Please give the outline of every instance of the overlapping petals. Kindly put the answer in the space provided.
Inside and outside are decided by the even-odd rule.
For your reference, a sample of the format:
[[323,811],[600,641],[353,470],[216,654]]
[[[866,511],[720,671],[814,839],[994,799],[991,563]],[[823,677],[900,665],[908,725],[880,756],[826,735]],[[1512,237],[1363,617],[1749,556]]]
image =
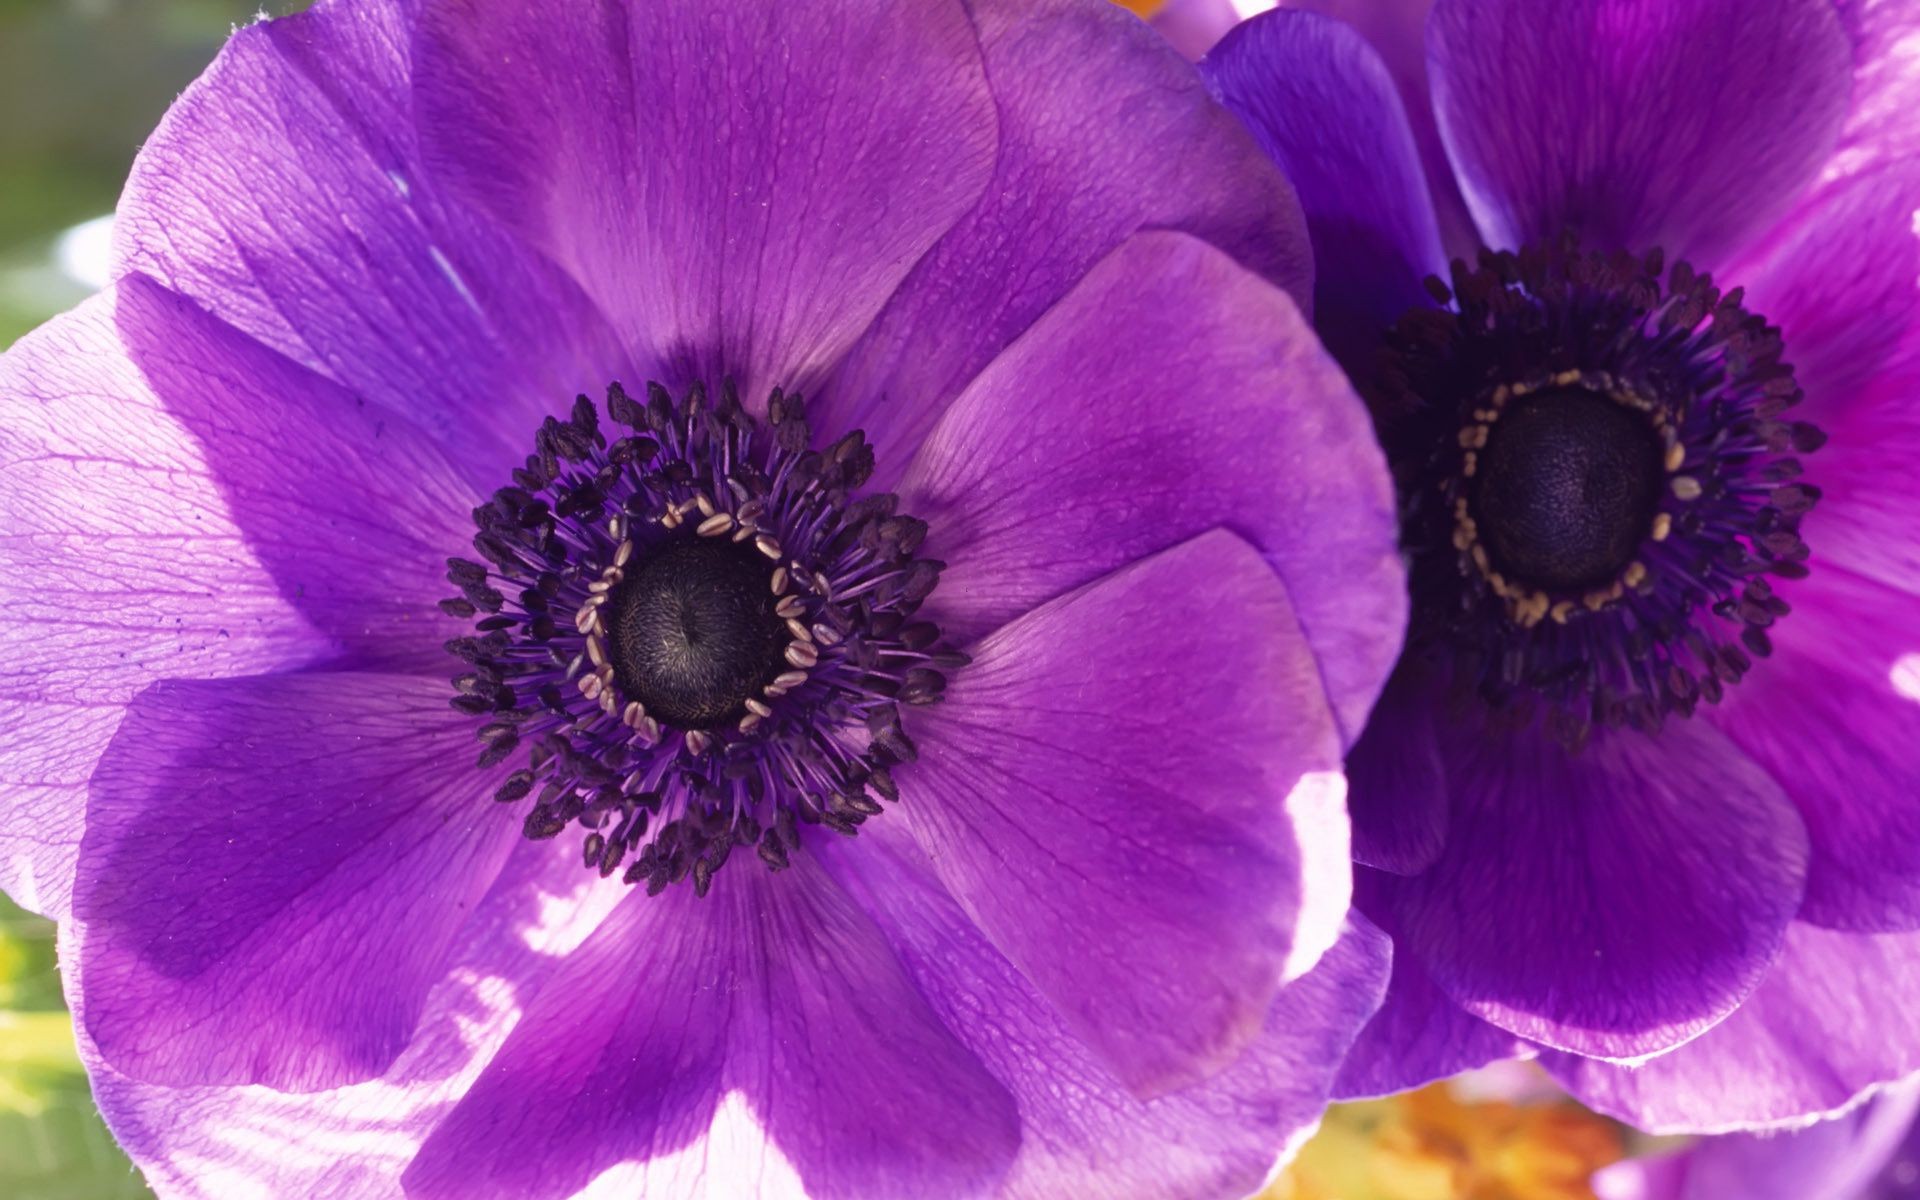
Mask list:
[[383,1074],[409,1041],[467,912],[488,892],[519,832],[475,805],[469,778],[445,769],[471,752],[471,723],[447,708],[437,681],[367,672],[315,672],[207,682],[162,682],[138,696],[94,775],[73,912],[79,967],[89,983],[88,1028],[102,1055],[133,1076],[161,1084],[259,1083],[287,1091],[319,1090]]
[[[1576,758],[1523,739],[1472,746],[1476,734],[1444,728],[1444,702],[1397,678],[1350,757],[1356,859],[1376,868],[1364,890],[1397,942],[1395,978],[1387,1005],[1362,1037],[1342,1088],[1358,1094],[1415,1084],[1496,1053],[1557,1046],[1546,1058],[1577,1093],[1622,1118],[1673,1130],[1806,1119],[1913,1069],[1902,1023],[1836,1000],[1828,988],[1892,989],[1903,968],[1887,957],[1912,928],[1920,865],[1910,813],[1920,674],[1920,558],[1916,558],[1914,311],[1920,300],[1910,69],[1920,13],[1905,3],[1672,4],[1309,0],[1244,25],[1202,64],[1212,86],[1299,183],[1323,283],[1316,325],[1362,379],[1395,298],[1415,294],[1433,221],[1454,255],[1577,234],[1586,246],[1691,257],[1781,326],[1810,419],[1830,436],[1806,467],[1825,495],[1805,526],[1813,575],[1781,587],[1793,611],[1769,631],[1773,653],[1720,705],[1658,733],[1607,732]],[[1434,213],[1418,201],[1423,130],[1434,119],[1479,236],[1459,245],[1431,153],[1424,156]],[[1374,280],[1357,301],[1331,300],[1326,279]],[[1329,123],[1354,145],[1327,155]],[[1639,1068],[1594,1061],[1652,1056]]]
[[[1326,1101],[1338,1061],[1386,985],[1385,939],[1349,926],[1342,752],[1380,688],[1405,615],[1387,477],[1359,404],[1301,315],[1312,290],[1300,206],[1281,175],[1171,51],[1101,5],[818,2],[732,9],[659,0],[514,8],[340,1],[242,31],[151,140],[126,196],[115,289],[6,358],[8,538],[38,588],[8,632],[18,713],[0,764],[31,785],[9,826],[7,887],[75,898],[62,953],[103,1112],[164,1195],[552,1196],[633,1190],[1045,1196],[1100,1186],[1192,1197],[1253,1190]],[[846,844],[808,842],[783,874],[737,863],[702,897],[591,884],[483,801],[504,766],[475,771],[471,724],[448,710],[438,576],[471,534],[468,510],[521,459],[533,427],[580,391],[651,380],[801,389],[822,429],[862,425],[951,568],[931,612],[974,657],[936,709],[909,712],[902,808]]]
[[155,680],[244,674],[343,658],[368,666],[437,665],[439,637],[430,607],[440,591],[434,557],[456,534],[464,488],[434,444],[401,418],[365,408],[336,385],[252,341],[152,282],[135,276],[23,341],[0,362],[1,503],[8,515],[0,543],[0,590],[12,619],[5,667],[0,669],[0,768],[7,814],[0,831],[0,878],[17,901],[64,917],[85,805],[85,782],[131,699]]

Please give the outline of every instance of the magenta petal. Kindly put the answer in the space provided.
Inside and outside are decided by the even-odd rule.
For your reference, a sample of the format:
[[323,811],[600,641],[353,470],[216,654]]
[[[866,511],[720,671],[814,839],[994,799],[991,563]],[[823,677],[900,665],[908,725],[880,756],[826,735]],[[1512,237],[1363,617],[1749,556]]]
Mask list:
[[1259,1188],[1279,1149],[1298,1142],[1324,1109],[1330,1078],[1355,1030],[1377,1003],[1386,972],[1387,944],[1373,931],[1349,930],[1310,973],[1281,989],[1245,1052],[1222,1072],[1195,1086],[1146,1101],[1135,1096],[1078,1037],[1037,988],[995,949],[932,877],[932,867],[890,816],[866,825],[857,839],[833,842],[822,852],[826,863],[887,934],[933,1007],[1016,1097],[1025,1134],[999,1195],[1008,1200],[1047,1200],[1079,1196],[1117,1196],[1177,1200],[1249,1195]]
[[995,120],[973,28],[959,0],[816,0],[717,6],[700,0],[483,6],[428,0],[415,44],[417,113],[429,163],[457,190],[565,267],[668,382],[729,377],[757,404],[774,385],[807,391],[868,325],[915,262],[979,197],[994,164]]
[[1855,930],[1910,930],[1920,923],[1920,763],[1920,597],[1882,586],[1816,559],[1811,577],[1780,589],[1794,610],[1770,630],[1774,652],[1732,690],[1722,705],[1703,714],[1770,774],[1801,811],[1812,851],[1801,918],[1816,924]]
[[1183,235],[1151,232],[1125,242],[974,381],[929,437],[901,485],[902,508],[931,523],[930,551],[950,564],[933,599],[943,629],[961,639],[979,635],[1053,597],[1216,526],[1231,528],[1255,544],[1279,573],[1317,661],[1343,732],[1357,733],[1398,649],[1405,613],[1404,580],[1396,550],[1391,486],[1364,409],[1286,295],[1203,242]]
[[1315,324],[1351,372],[1369,365],[1382,331],[1410,307],[1430,304],[1421,280],[1445,272],[1446,263],[1414,139],[1390,73],[1360,34],[1343,23],[1308,13],[1274,11],[1240,24],[1201,65],[1215,95],[1244,122],[1298,190],[1312,239],[1317,269],[1314,296]]
[[[1847,455],[1851,422],[1872,418],[1876,403],[1887,402],[1888,383],[1899,380],[1897,405],[1909,411],[1912,379],[1920,364],[1920,243],[1912,219],[1920,204],[1920,166],[1908,162],[1830,184],[1802,202],[1788,220],[1724,270],[1725,279],[1746,289],[1748,307],[1780,326],[1795,375],[1807,398],[1794,417],[1815,422],[1839,440],[1807,463],[1822,476],[1837,455]],[[1850,472],[1839,470],[1834,481],[1843,484]]]
[[145,143],[118,209],[116,273],[146,272],[237,327],[391,413],[402,414],[444,440],[476,486],[492,488],[525,452],[525,440],[544,415],[563,410],[577,391],[598,389],[620,374],[626,360],[604,319],[565,274],[438,187],[422,169],[413,123],[409,54],[413,4],[384,2],[319,4],[311,11],[242,28]]
[[1911,1001],[1920,991],[1920,934],[1867,935],[1833,932],[1795,921],[1774,969],[1736,1012],[1697,1039],[1633,1068],[1549,1053],[1541,1061],[1572,1092],[1591,1107],[1653,1133],[1709,1132],[1789,1123],[1836,1112],[1856,1101],[1867,1089],[1920,1071],[1920,1014]]
[[470,501],[438,450],[404,422],[360,408],[352,397],[141,277],[131,277],[19,343],[0,360],[0,601],[7,613],[0,668],[0,883],[23,905],[63,914],[85,806],[84,783],[132,695],[159,678],[245,675],[340,655],[389,666],[444,660],[431,606],[446,590],[438,565],[466,539],[459,527]]
[[[1391,955],[1391,977],[1382,1005],[1362,1029],[1343,1062],[1331,1098],[1342,1101],[1377,1097],[1405,1091],[1501,1060],[1527,1055],[1532,1048],[1515,1036],[1466,1012],[1434,984],[1415,956],[1404,952]],[[1357,909],[1352,920],[1376,936],[1385,936]],[[1362,870],[1355,881],[1364,905],[1371,873]]]
[[1499,739],[1463,731],[1439,739],[1454,802],[1446,849],[1432,868],[1417,877],[1376,876],[1396,924],[1396,954],[1414,954],[1440,988],[1469,1012],[1530,1040],[1581,1054],[1622,1059],[1653,1053],[1685,1041],[1727,1016],[1759,982],[1778,953],[1787,925],[1800,906],[1807,861],[1807,832],[1779,787],[1703,721],[1670,722],[1657,737],[1627,731],[1600,737],[1575,756],[1537,731]]
[[1169,550],[1036,610],[984,640],[943,704],[912,715],[920,760],[902,771],[901,786],[917,798],[902,809],[947,888],[996,946],[1060,1012],[1065,1024],[1133,1090],[1148,1095],[1186,1086],[1226,1065],[1254,1035],[1276,989],[1332,943],[1347,908],[1346,831],[1337,739],[1282,587],[1252,548],[1218,531]]
[[1791,415],[1816,423],[1830,441],[1803,461],[1810,480],[1822,488],[1824,498],[1802,527],[1817,565],[1829,563],[1920,596],[1920,478],[1910,467],[1920,453],[1920,407],[1912,400],[1920,384],[1920,243],[1913,227],[1913,214],[1920,209],[1920,172],[1911,161],[1844,180],[1823,190],[1728,276],[1749,283],[1750,304],[1781,325],[1796,378],[1806,390],[1806,401]]
[[1837,140],[1849,99],[1851,52],[1830,0],[1778,0],[1761,6],[1738,0],[1648,4],[1633,0],[1437,0],[1428,28],[1429,65],[1439,125],[1470,209],[1490,245],[1507,249],[1574,231],[1588,248],[1661,249],[1709,268],[1778,215],[1808,183]]
[[1920,76],[1913,68],[1913,34],[1920,25],[1920,8],[1911,0],[1834,0],[1854,47],[1854,79],[1852,103],[1836,163],[1855,170],[1872,163],[1911,162],[1920,145]]
[[983,0],[970,5],[999,105],[1000,149],[986,194],[912,272],[820,398],[818,411],[832,428],[864,428],[877,446],[882,477],[896,476],[944,409],[993,358],[1019,337],[1121,241],[1142,229],[1182,230],[1210,242],[1307,303],[1311,286],[1311,252],[1297,199],[1233,118],[1214,105],[1194,72],[1134,18],[1112,6],[1071,0]]
[[69,954],[62,966],[96,1100],[114,1135],[162,1200],[228,1200],[236,1196],[401,1200],[400,1175],[423,1141],[493,1056],[520,1015],[519,1006],[598,922],[614,898],[629,894],[618,881],[602,882],[548,844],[521,841],[494,885],[462,924],[442,977],[429,992],[413,1037],[382,1077],[325,1091],[293,1093],[255,1086],[162,1087],[128,1078],[103,1061],[86,1032],[86,1001],[92,992],[79,977],[77,956]]
[[646,1164],[634,1174],[675,1171],[672,1152],[693,1146],[696,1178],[666,1187],[657,1176],[629,1180],[625,1193],[757,1195],[758,1154],[701,1154],[699,1145],[727,1092],[742,1091],[775,1149],[793,1164],[810,1195],[822,1198],[977,1194],[993,1186],[1011,1159],[1020,1138],[1013,1100],[931,1011],[881,935],[832,880],[804,856],[780,875],[741,863],[718,876],[705,899],[680,886],[654,898],[632,892],[542,990],[496,1059],[427,1142],[403,1181],[413,1200],[567,1197],[619,1163]]
[[489,889],[519,831],[486,807],[486,776],[446,767],[475,753],[471,720],[448,709],[444,683],[375,674],[319,674],[156,684],[137,698],[94,775],[74,901],[79,969],[87,981],[86,1025],[104,1060],[131,1077],[160,1084],[261,1083],[283,1090],[317,1090],[381,1074],[407,1044],[468,910]]

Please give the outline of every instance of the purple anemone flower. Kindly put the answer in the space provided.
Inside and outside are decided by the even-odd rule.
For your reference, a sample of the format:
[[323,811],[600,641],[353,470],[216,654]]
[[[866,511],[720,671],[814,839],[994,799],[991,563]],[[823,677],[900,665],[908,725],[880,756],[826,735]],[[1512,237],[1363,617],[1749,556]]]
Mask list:
[[1369,401],[1401,495],[1412,604],[1407,648],[1349,763],[1358,908],[1395,939],[1390,999],[1359,1040],[1340,1087],[1349,1096],[1388,1092],[1508,1055],[1533,1054],[1586,1103],[1649,1129],[1696,1130],[1790,1121],[1842,1108],[1864,1089],[1920,1068],[1920,805],[1920,404],[1920,164],[1913,50],[1920,41],[1920,5],[1792,0],[1756,5],[1731,0],[1322,0],[1248,21],[1209,56],[1202,73],[1296,183],[1316,250],[1315,324]]
[[1920,1191],[1920,1078],[1889,1087],[1845,1114],[1801,1128],[1778,1132],[1725,1134],[1705,1138],[1679,1152],[1623,1161],[1597,1172],[1592,1183],[1599,1200],[1831,1200],[1917,1200]]
[[1390,670],[1405,611],[1390,481],[1363,407],[1290,298],[1309,291],[1305,224],[1287,183],[1190,68],[1133,18],[1093,0],[466,3],[340,2],[240,31],[145,146],[119,209],[116,284],[0,359],[0,581],[8,614],[0,692],[1,878],[13,897],[61,919],[65,978],[102,1111],[162,1195],[344,1197],[1210,1195],[1251,1190],[1323,1106],[1339,1059],[1385,987],[1385,940],[1343,927],[1350,885],[1341,757]]

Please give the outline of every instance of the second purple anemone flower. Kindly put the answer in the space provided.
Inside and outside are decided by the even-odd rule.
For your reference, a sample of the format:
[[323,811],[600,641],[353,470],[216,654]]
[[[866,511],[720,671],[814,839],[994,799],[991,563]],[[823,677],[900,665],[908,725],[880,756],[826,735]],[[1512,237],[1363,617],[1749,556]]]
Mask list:
[[1920,416],[1919,159],[1910,55],[1920,16],[1912,3],[1570,0],[1320,0],[1243,24],[1212,53],[1202,70],[1299,188],[1316,252],[1316,325],[1368,399],[1398,483],[1413,605],[1406,653],[1350,758],[1358,905],[1396,941],[1390,999],[1359,1040],[1341,1088],[1354,1095],[1396,1090],[1504,1055],[1533,1054],[1587,1103],[1649,1129],[1701,1129],[1801,1120],[1920,1067],[1920,1018],[1909,1001],[1920,960],[1920,692]]
[[1093,1],[336,3],[241,31],[145,146],[119,210],[117,283],[0,359],[0,584],[8,616],[0,681],[1,880],[23,902],[62,918],[65,976],[101,1109],[163,1196],[1008,1195],[1247,1193],[1319,1112],[1339,1059],[1385,985],[1382,939],[1342,929],[1349,888],[1341,758],[1389,670],[1405,607],[1389,481],[1363,408],[1288,296],[1309,290],[1305,230],[1285,181],[1185,64],[1127,16]]

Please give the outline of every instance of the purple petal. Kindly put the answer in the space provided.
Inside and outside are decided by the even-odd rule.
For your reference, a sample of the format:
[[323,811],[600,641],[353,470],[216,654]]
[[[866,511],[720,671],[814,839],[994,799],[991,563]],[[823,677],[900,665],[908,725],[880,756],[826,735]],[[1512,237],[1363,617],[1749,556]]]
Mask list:
[[427,0],[415,44],[418,116],[428,162],[456,189],[567,269],[667,383],[731,377],[756,404],[775,386],[808,391],[868,325],[916,261],[978,198],[992,170],[996,124],[973,28],[958,0],[812,0],[741,6],[691,0],[484,6]]
[[1774,652],[1705,716],[1772,776],[1802,813],[1812,851],[1802,918],[1817,924],[1853,930],[1908,930],[1920,923],[1920,776],[1920,599],[1816,560],[1810,578],[1780,588],[1793,611],[1769,630]]
[[1807,401],[1791,415],[1816,423],[1830,438],[1826,446],[1803,460],[1810,479],[1822,488],[1825,497],[1804,524],[1805,536],[1819,558],[1907,592],[1920,595],[1920,541],[1911,533],[1920,517],[1920,490],[1910,466],[1920,452],[1920,411],[1912,400],[1920,379],[1920,242],[1912,223],[1920,204],[1920,173],[1909,164],[1856,176],[1825,189],[1779,234],[1729,273],[1729,279],[1750,280],[1750,303],[1779,325]]
[[1596,1200],[1685,1200],[1686,1174],[1690,1156],[1684,1151],[1670,1152],[1623,1160],[1593,1173],[1591,1184]]
[[1784,0],[1759,6],[1740,0],[1647,4],[1632,0],[1437,0],[1428,28],[1429,67],[1438,122],[1470,209],[1490,245],[1511,249],[1572,230],[1590,247],[1644,252],[1656,246],[1708,268],[1785,210],[1835,145],[1848,106],[1850,49],[1830,0]]
[[1856,1101],[1866,1089],[1920,1071],[1920,1014],[1911,1002],[1920,987],[1920,934],[1869,935],[1834,932],[1795,921],[1773,970],[1736,1012],[1698,1038],[1634,1068],[1548,1053],[1540,1060],[1557,1079],[1590,1106],[1652,1133],[1706,1132],[1787,1123],[1836,1112]]
[[[1913,218],[1920,205],[1920,171],[1911,162],[1848,178],[1820,189],[1774,231],[1724,270],[1726,281],[1745,287],[1749,307],[1781,327],[1796,380],[1806,392],[1806,403],[1792,415],[1817,423],[1841,440],[1834,450],[1845,452],[1847,425],[1891,401],[1906,409],[1913,375],[1920,366],[1920,244]],[[1884,375],[1902,380],[1896,400],[1874,382]],[[1807,464],[1823,475],[1834,454],[1824,450]]]
[[1413,954],[1441,988],[1471,1013],[1532,1041],[1582,1054],[1623,1059],[1654,1053],[1689,1039],[1727,1015],[1756,986],[1777,954],[1787,925],[1799,907],[1807,859],[1807,835],[1790,802],[1766,775],[1702,722],[1670,722],[1657,737],[1624,731],[1603,736],[1574,756],[1537,730],[1504,738],[1466,729],[1443,731],[1439,741],[1454,804],[1446,847],[1434,867],[1418,877],[1377,876],[1396,923],[1396,954]]
[[865,826],[857,839],[826,846],[823,859],[886,932],[931,1005],[1015,1096],[1025,1131],[1018,1156],[999,1194],[1009,1200],[1041,1200],[1084,1195],[1139,1196],[1167,1200],[1247,1195],[1258,1190],[1278,1150],[1308,1132],[1326,1104],[1328,1083],[1356,1029],[1378,1002],[1386,970],[1386,940],[1372,931],[1349,930],[1310,973],[1281,989],[1252,1043],[1233,1064],[1201,1084],[1151,1100],[1138,1099],[1085,1045],[1030,980],[1001,955],[932,877],[933,869],[890,815]]
[[[841,1197],[978,1194],[998,1180],[1017,1148],[1019,1133],[1014,1101],[929,1008],[879,932],[811,859],[777,875],[743,862],[720,874],[705,899],[680,886],[654,898],[633,892],[543,988],[496,1059],[430,1138],[404,1179],[413,1200],[566,1197],[618,1163],[645,1163],[648,1180],[634,1179],[623,1193],[758,1195],[759,1158],[700,1148],[724,1095],[742,1091],[776,1150],[791,1161],[810,1196]],[[672,1155],[686,1148],[705,1163],[705,1175],[666,1186],[659,1176],[686,1169]]]
[[941,413],[981,370],[1035,322],[1122,240],[1142,229],[1182,230],[1208,241],[1306,302],[1311,290],[1311,252],[1296,198],[1235,121],[1213,104],[1193,71],[1136,20],[1113,6],[1066,0],[985,0],[971,5],[999,106],[1000,148],[993,179],[980,202],[914,270],[821,397],[821,412],[830,427],[864,427],[876,443],[883,480],[896,476]]
[[116,228],[118,272],[147,272],[245,332],[343,385],[368,402],[421,424],[446,443],[475,486],[493,488],[518,461],[540,419],[621,374],[627,359],[596,309],[564,274],[482,217],[456,203],[424,175],[415,141],[408,62],[412,4],[381,1],[316,5],[315,10],[239,30],[207,73],[184,94],[143,148],[123,196]]
[[1371,45],[1392,76],[1419,151],[1422,167],[1436,207],[1442,242],[1450,256],[1473,257],[1481,241],[1468,214],[1436,124],[1428,78],[1425,27],[1434,0],[1282,0],[1279,7],[1315,13],[1341,21],[1355,29]]
[[913,716],[920,757],[901,782],[916,798],[902,809],[941,879],[990,940],[1058,1010],[1067,1026],[1138,1094],[1155,1094],[1186,1086],[1228,1064],[1254,1034],[1280,983],[1304,970],[1334,939],[1347,907],[1346,831],[1338,742],[1283,589],[1254,550],[1230,534],[1215,531],[1039,608],[985,640],[943,704]]
[[1920,74],[1913,69],[1915,31],[1920,29],[1920,7],[1911,0],[1836,0],[1835,6],[1853,44],[1854,80],[1852,103],[1836,162],[1852,170],[1887,162],[1910,161],[1920,146]]
[[1127,240],[973,382],[931,435],[901,485],[902,508],[931,523],[930,549],[950,565],[934,598],[943,630],[962,639],[979,635],[1051,598],[1135,560],[1220,525],[1239,531],[1257,545],[1285,582],[1344,732],[1357,733],[1398,649],[1405,609],[1403,576],[1396,552],[1391,488],[1366,413],[1286,295],[1207,245],[1185,235],[1152,232]]
[[133,276],[18,344],[0,362],[0,598],[9,616],[0,676],[0,785],[9,813],[0,827],[0,884],[27,906],[63,914],[84,811],[86,779],[131,696],[158,678],[246,674],[347,654],[363,662],[417,663],[444,659],[433,603],[448,590],[439,577],[444,556],[467,540],[459,527],[470,500],[437,450],[403,421],[361,409],[343,392],[144,279]]
[[1446,842],[1449,805],[1435,722],[1435,707],[1440,697],[1405,670],[1392,678],[1347,757],[1350,817],[1353,827],[1353,856],[1358,864],[1404,875],[1418,874],[1433,865]]
[[1598,1200],[1847,1200],[1910,1200],[1920,1169],[1920,1132],[1914,1128],[1915,1111],[1920,1111],[1920,1079],[1892,1087],[1840,1117],[1793,1130],[1713,1136],[1652,1157],[1627,1159],[1595,1173],[1590,1181]]
[[79,969],[87,982],[87,1029],[105,1061],[130,1077],[167,1085],[259,1083],[282,1090],[318,1090],[380,1075],[408,1043],[468,910],[487,892],[520,831],[488,807],[488,779],[465,765],[474,753],[473,722],[449,709],[443,682],[369,673],[267,676],[206,682],[161,682],[137,697],[94,775],[74,905]]
[[86,1000],[72,954],[62,964],[97,1102],[111,1129],[161,1200],[227,1200],[235,1196],[312,1197],[333,1200],[401,1200],[400,1175],[426,1136],[471,1084],[519,1019],[519,1006],[628,888],[593,877],[548,844],[521,841],[496,883],[460,928],[448,966],[430,992],[411,1042],[381,1078],[322,1092],[288,1093],[255,1086],[172,1088],[139,1083],[104,1063],[86,1033]]
[[1233,0],[1168,0],[1150,17],[1150,25],[1187,59],[1198,60],[1240,19]]
[[1359,33],[1343,23],[1316,15],[1281,10],[1242,23],[1201,65],[1213,94],[1242,120],[1295,186],[1306,214],[1317,266],[1314,298],[1315,324],[1351,373],[1367,367],[1382,332],[1410,307],[1431,305],[1421,280],[1444,272],[1446,264],[1413,136],[1389,72]]
[[1744,1200],[1902,1200],[1913,1195],[1915,1140],[1912,1127],[1920,1104],[1920,1090],[1912,1081],[1895,1087],[1837,1119],[1785,1133],[1728,1135],[1702,1141],[1686,1156],[1685,1185],[1676,1200],[1718,1200],[1736,1196]]
[[[1342,1065],[1331,1095],[1337,1101],[1364,1099],[1405,1091],[1501,1060],[1524,1056],[1531,1050],[1522,1040],[1466,1012],[1435,985],[1413,954],[1392,954],[1392,974],[1383,1004],[1362,1029]],[[1377,936],[1387,936],[1357,910],[1352,920]],[[1371,872],[1357,872],[1356,886],[1365,895]]]
[[[1920,517],[1920,479],[1911,468],[1920,454],[1920,407],[1913,399],[1920,390],[1920,362],[1869,381],[1854,396],[1845,416],[1822,424],[1832,440],[1806,462],[1809,481],[1822,488],[1823,500],[1803,522],[1802,534],[1813,551],[1816,573],[1827,563],[1910,596],[1920,596],[1920,539],[1913,534]],[[1909,601],[1882,605],[1891,612]]]

